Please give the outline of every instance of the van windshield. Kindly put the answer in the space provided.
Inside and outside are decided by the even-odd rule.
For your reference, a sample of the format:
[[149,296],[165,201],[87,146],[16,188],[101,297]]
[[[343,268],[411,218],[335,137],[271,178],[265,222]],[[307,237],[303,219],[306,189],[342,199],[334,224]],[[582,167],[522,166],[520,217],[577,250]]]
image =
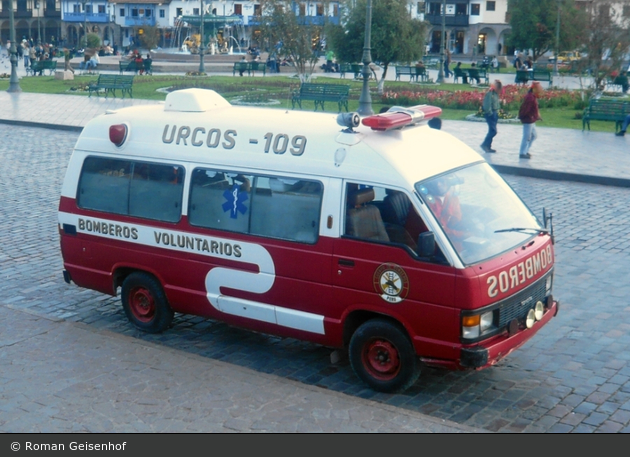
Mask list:
[[533,214],[503,179],[486,163],[479,163],[414,184],[416,190],[433,214],[464,264],[473,264],[492,257],[516,246],[534,236],[545,232]]

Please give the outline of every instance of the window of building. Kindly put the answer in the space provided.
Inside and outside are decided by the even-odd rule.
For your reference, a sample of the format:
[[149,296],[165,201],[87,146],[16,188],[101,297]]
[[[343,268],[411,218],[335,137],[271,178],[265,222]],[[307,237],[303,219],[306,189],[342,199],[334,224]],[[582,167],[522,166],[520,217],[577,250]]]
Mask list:
[[242,4],[234,4],[234,14],[237,15],[242,15]]
[[80,13],[81,11],[81,5],[77,4],[74,4],[73,7],[73,13]]
[[480,4],[473,3],[472,5],[471,3],[471,16],[479,16],[480,14]]
[[138,9],[136,8],[132,8],[131,11],[131,17],[135,17],[134,18],[138,17],[139,13]]
[[421,2],[417,2],[417,13],[418,15],[426,13],[425,12],[425,2],[423,1]]
[[321,182],[291,178],[233,173],[226,171],[199,168],[193,171],[188,216],[191,225],[307,243],[314,243],[318,240],[320,212],[323,190]]
[[487,1],[486,4],[486,11],[495,11],[496,6],[496,2],[494,1]]
[[160,164],[145,162],[95,157],[88,157],[85,161],[80,178],[77,199],[77,203],[80,208],[156,220],[171,222],[179,221],[181,214],[184,174],[184,168],[178,165]]
[[93,12],[93,5],[89,4],[86,4],[84,5],[85,9],[85,13],[88,14],[92,14]]
[[456,8],[455,13],[455,14],[459,16],[468,14],[467,13],[467,4],[461,3],[457,3],[455,7]]
[[119,17],[125,17],[125,10],[124,8],[120,8],[119,11]]
[[317,4],[316,7],[316,16],[320,16],[320,17],[324,15],[324,6],[321,4]]
[[306,5],[302,3],[300,3],[299,6],[299,11],[298,15],[301,16],[305,16],[306,14]]
[[181,7],[177,7],[179,8],[176,8],[176,15],[177,17],[181,17],[183,14],[183,9]]
[[200,8],[193,8],[193,15],[198,16],[199,16],[200,12]]
[[434,2],[429,4],[429,14],[432,15],[441,15],[442,5],[443,4],[439,3]]
[[103,14],[106,13],[106,6],[104,5],[98,5],[98,12],[99,14]]
[[161,18],[165,18],[165,11],[164,9],[160,9],[159,12],[159,17]]
[[261,6],[259,4],[255,4],[254,7],[254,16],[260,16],[261,14]]
[[153,11],[150,9],[146,9],[145,12],[145,17],[149,18],[153,16]]

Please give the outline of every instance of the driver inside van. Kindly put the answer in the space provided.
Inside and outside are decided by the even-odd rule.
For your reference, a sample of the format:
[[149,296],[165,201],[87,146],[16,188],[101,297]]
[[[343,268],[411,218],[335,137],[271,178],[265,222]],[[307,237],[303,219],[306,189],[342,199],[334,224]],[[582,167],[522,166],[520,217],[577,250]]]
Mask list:
[[455,190],[448,179],[441,177],[431,181],[426,184],[427,193],[425,196],[428,205],[445,231],[450,237],[461,238],[464,236],[465,232],[458,228],[462,219],[462,214],[459,199],[455,193]]

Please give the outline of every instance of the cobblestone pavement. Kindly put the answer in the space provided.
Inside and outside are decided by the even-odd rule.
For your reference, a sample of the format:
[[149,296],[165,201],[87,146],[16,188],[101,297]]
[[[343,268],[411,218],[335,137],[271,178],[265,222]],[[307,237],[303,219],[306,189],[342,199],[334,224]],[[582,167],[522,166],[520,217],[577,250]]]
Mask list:
[[628,273],[630,266],[630,189],[514,176],[505,177],[537,214],[545,207],[554,214],[557,261],[554,294],[561,302],[560,313],[536,337],[496,366],[479,372],[450,372],[427,368],[416,385],[403,394],[380,394],[365,388],[355,377],[346,359],[332,365],[329,350],[312,344],[244,331],[213,321],[177,315],[174,327],[161,335],[148,335],[135,331],[125,318],[118,299],[65,284],[61,278],[62,262],[59,254],[56,215],[59,191],[69,155],[78,134],[71,132],[57,132],[35,128],[0,125],[0,159],[4,165],[0,177],[0,244],[1,300],[6,306],[38,315],[84,324],[95,331],[107,331],[199,357],[278,376],[298,383],[377,402],[382,405],[495,432],[630,432],[630,284]]

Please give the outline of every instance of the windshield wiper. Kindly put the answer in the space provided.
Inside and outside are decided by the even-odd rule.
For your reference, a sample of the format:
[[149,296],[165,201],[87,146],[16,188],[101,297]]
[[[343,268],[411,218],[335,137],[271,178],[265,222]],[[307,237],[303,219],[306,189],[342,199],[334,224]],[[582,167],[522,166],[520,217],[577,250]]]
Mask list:
[[523,228],[513,227],[515,228],[510,228],[497,230],[496,229],[494,233],[510,232],[536,232],[540,234],[549,234],[549,230],[542,228]]

